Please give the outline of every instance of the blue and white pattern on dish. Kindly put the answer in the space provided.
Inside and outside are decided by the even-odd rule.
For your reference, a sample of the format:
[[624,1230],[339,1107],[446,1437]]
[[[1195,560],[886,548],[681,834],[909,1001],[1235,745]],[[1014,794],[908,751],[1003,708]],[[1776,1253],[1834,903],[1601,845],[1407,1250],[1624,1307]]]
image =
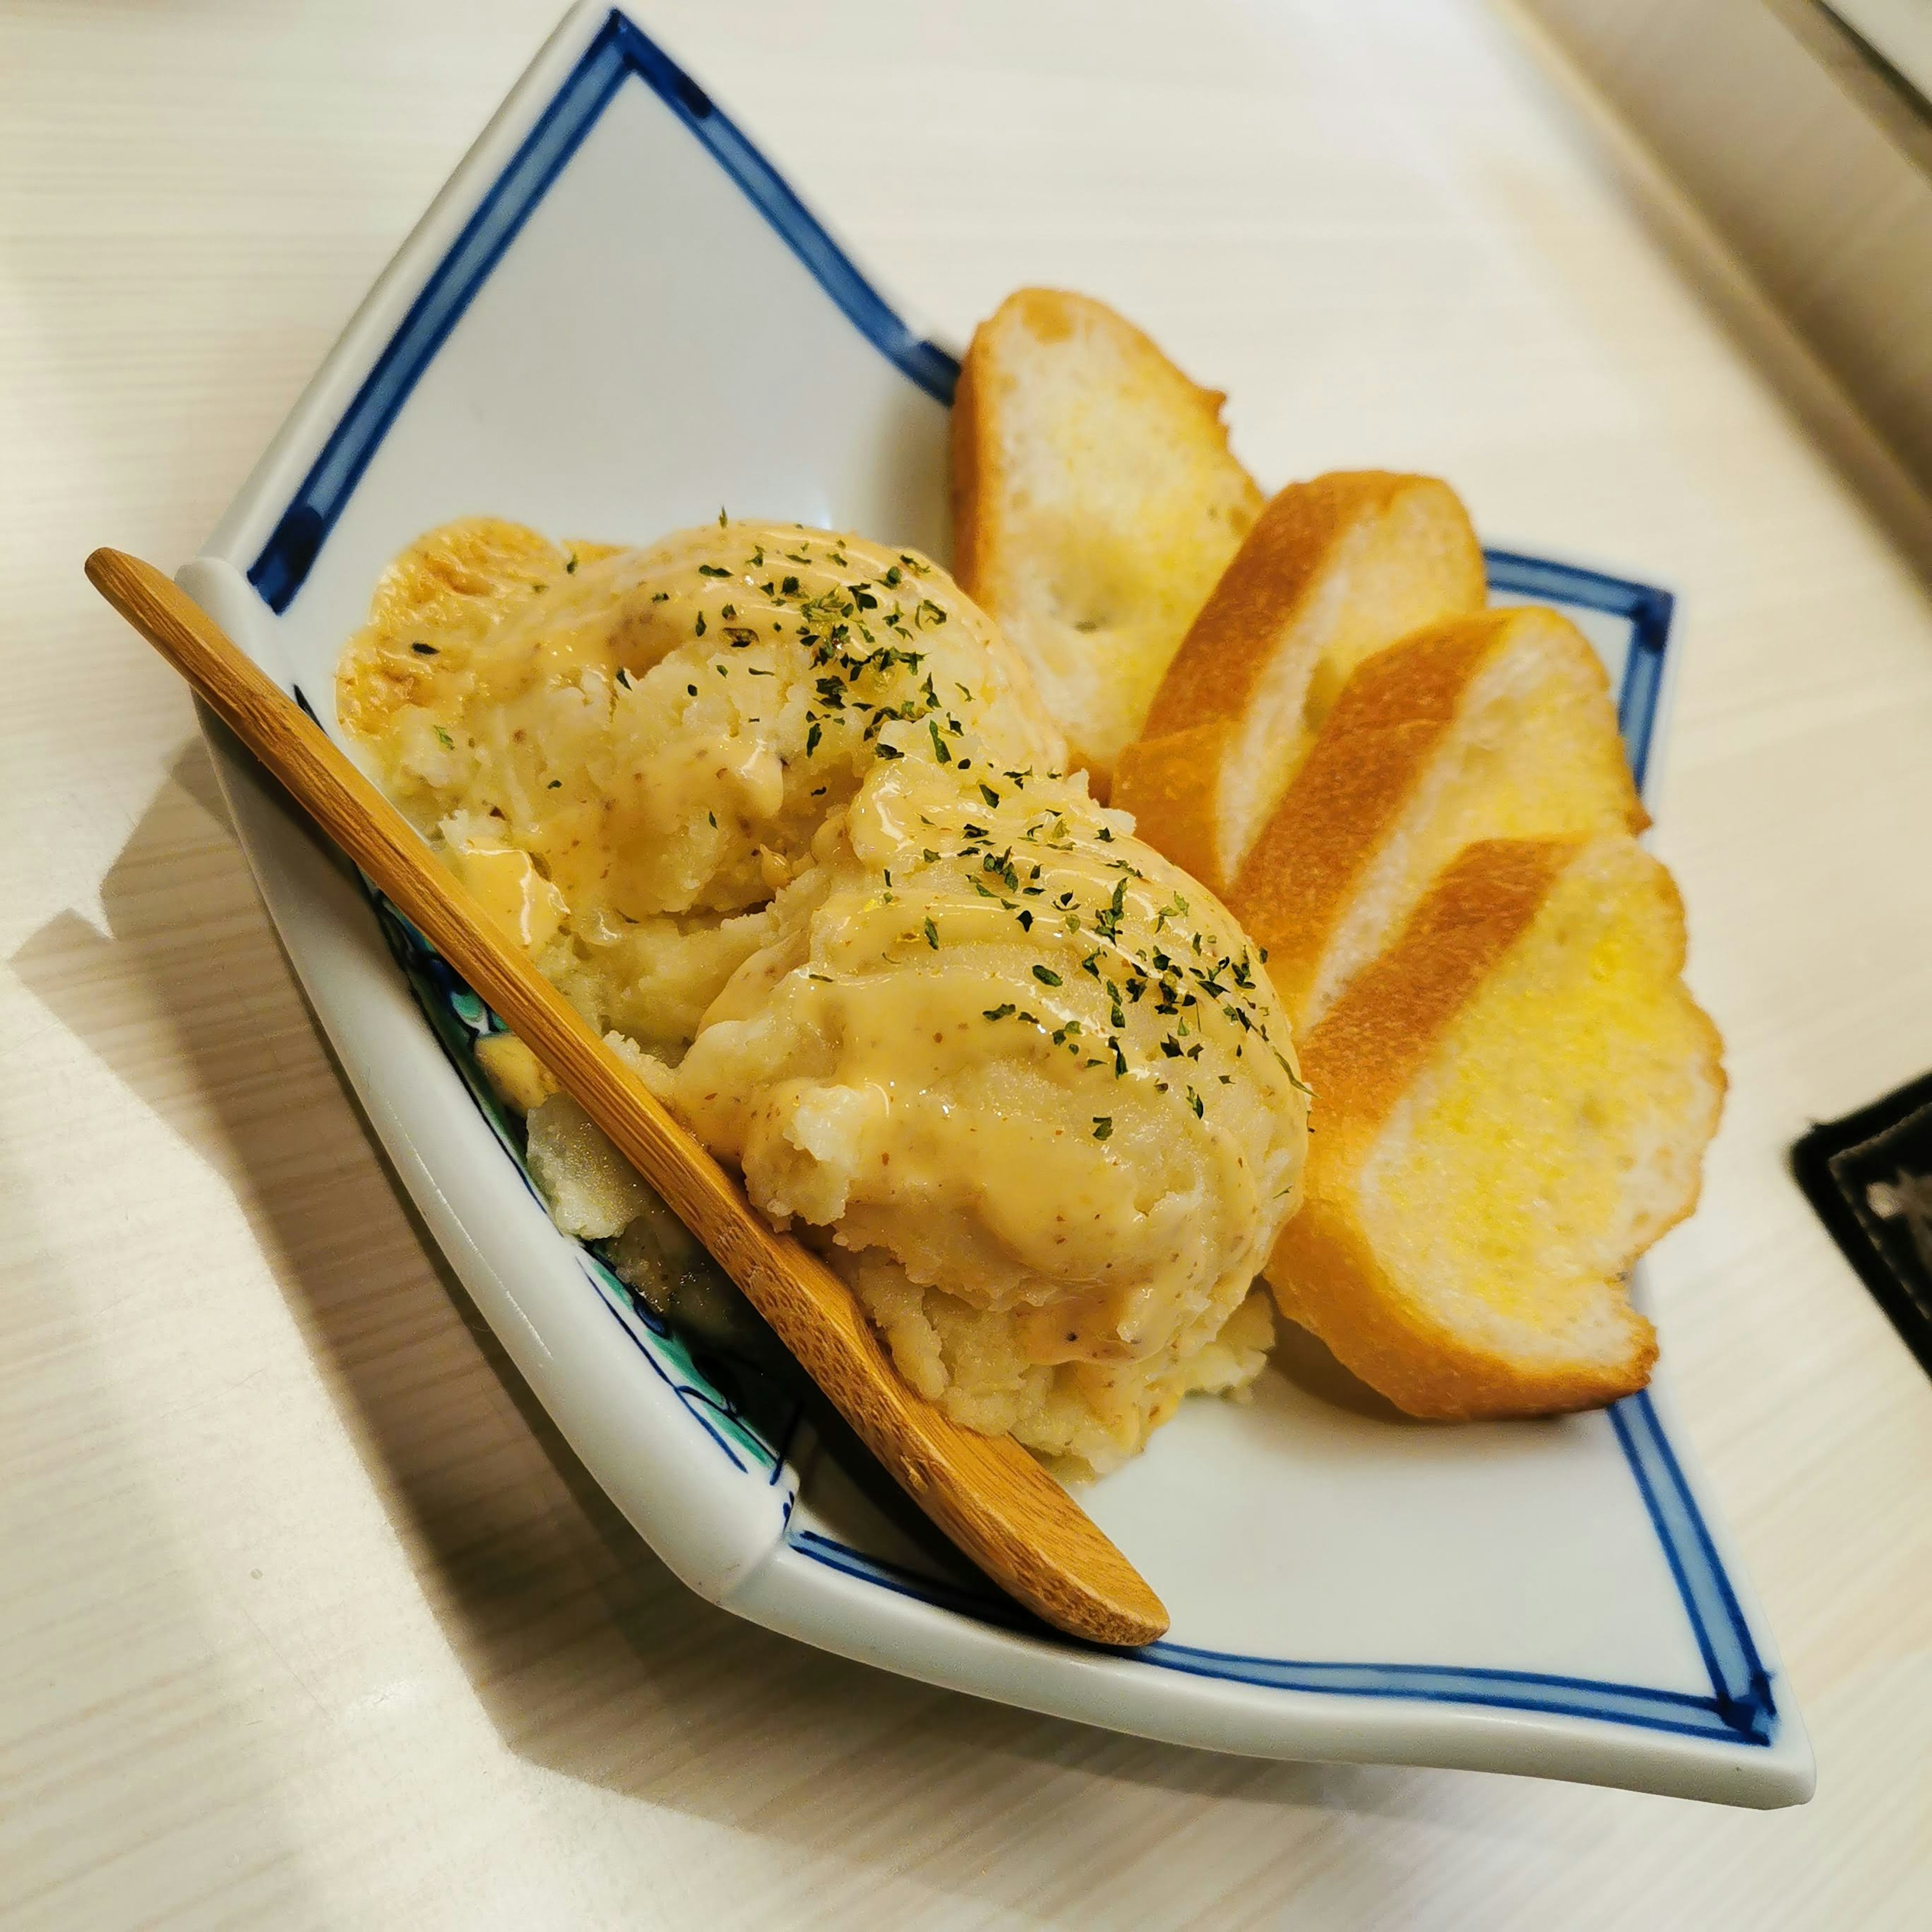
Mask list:
[[[1712,1682],[1707,1695],[1538,1672],[1371,1662],[1335,1662],[1226,1653],[1163,1640],[1131,1654],[1147,1665],[1258,1687],[1357,1696],[1402,1698],[1572,1716],[1759,1746],[1771,1742],[1778,1717],[1771,1680],[1647,1392],[1624,1400],[1610,1414],[1666,1555]],[[1038,1628],[1015,1606],[991,1592],[949,1583],[856,1549],[814,1529],[794,1526],[786,1533],[794,1550],[829,1568],[954,1612],[1011,1628]]]
[[[470,302],[619,90],[634,79],[656,95],[730,177],[852,324],[910,382],[941,403],[950,400],[958,368],[950,356],[908,329],[802,203],[708,96],[628,18],[610,13],[424,284],[255,555],[247,578],[266,606],[287,612],[395,418]],[[1295,1660],[1162,1642],[1130,1660],[1150,1669],[1284,1690],[1543,1713],[1755,1746],[1772,1743],[1780,1724],[1769,1673],[1651,1396],[1643,1394],[1612,1409],[1610,1422],[1675,1584],[1710,1684],[1705,1694],[1553,1672],[1436,1664]],[[691,1425],[750,1480],[796,1489],[786,1452],[799,1411],[788,1393],[760,1384],[756,1365],[710,1359],[624,1287],[596,1252],[579,1250],[586,1286],[680,1402]],[[1513,552],[1490,552],[1490,579],[1499,598],[1547,601],[1568,609],[1604,650],[1618,681],[1620,722],[1640,787],[1647,776],[1673,608],[1666,591]],[[497,1023],[405,920],[378,900],[383,933],[439,1041],[526,1186],[520,1132],[497,1106],[474,1060],[474,1042]],[[785,1532],[788,1548],[823,1568],[984,1624],[1046,1634],[995,1594],[932,1576],[794,1520]]]
[[[796,1424],[800,1409],[794,1396],[744,1354],[685,1336],[621,1280],[595,1244],[575,1244],[581,1269],[623,1336],[671,1390],[698,1428],[735,1469],[776,1486],[786,1476],[783,1449]],[[399,908],[364,882],[388,944],[439,1042],[530,1192],[542,1199],[529,1174],[522,1124],[501,1106],[476,1060],[476,1042],[503,1028],[502,1023]]]
[[626,78],[635,76],[654,92],[738,184],[861,333],[927,394],[949,404],[958,374],[957,362],[944,350],[913,335],[776,171],[698,86],[625,15],[614,10],[428,280],[330,437],[247,574],[264,602],[278,614],[287,609],[391,423],[473,296]]

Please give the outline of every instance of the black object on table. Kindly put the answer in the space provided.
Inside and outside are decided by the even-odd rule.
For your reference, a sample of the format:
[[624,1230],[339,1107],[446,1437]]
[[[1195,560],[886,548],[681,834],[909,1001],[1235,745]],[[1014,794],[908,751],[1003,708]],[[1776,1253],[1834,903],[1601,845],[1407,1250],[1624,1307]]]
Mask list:
[[1791,1156],[1793,1173],[1826,1226],[1923,1367],[1932,1375],[1932,1073],[1838,1120],[1818,1125],[1794,1144]]

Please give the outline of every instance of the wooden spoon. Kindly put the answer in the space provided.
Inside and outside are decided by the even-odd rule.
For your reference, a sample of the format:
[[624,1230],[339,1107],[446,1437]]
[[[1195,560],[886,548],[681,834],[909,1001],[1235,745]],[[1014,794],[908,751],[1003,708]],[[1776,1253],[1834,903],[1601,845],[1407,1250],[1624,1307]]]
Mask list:
[[1132,1647],[1160,1637],[1169,1622],[1158,1597],[1061,1487],[1010,1438],[988,1438],[958,1426],[900,1378],[846,1286],[820,1260],[758,1216],[737,1184],[676,1120],[438,862],[418,834],[322,732],[166,577],[139,559],[104,548],[88,558],[86,572],[98,590],[181,673],[338,845],[386,893],[514,1030],[721,1264],[885,1468],[956,1545],[1014,1598],[1060,1630],[1102,1645]]

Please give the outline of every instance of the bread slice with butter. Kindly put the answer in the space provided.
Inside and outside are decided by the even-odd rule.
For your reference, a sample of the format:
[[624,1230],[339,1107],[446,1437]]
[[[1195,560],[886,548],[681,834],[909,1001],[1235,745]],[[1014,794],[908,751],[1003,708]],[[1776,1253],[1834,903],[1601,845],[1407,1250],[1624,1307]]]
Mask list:
[[1228,449],[1220,393],[1196,386],[1141,332],[1097,300],[1048,290],[1022,289],[977,328],[962,368],[951,429],[956,578],[999,624],[1030,668],[1046,705],[1066,732],[1074,758],[1103,797],[1118,754],[1139,733],[1150,700],[1189,625],[1261,510],[1262,494]]
[[1489,610],[1425,630],[1370,657],[1352,676],[1246,859],[1228,901],[1246,932],[1268,950],[1269,974],[1299,1035],[1320,1020],[1356,974],[1384,950],[1430,885],[1462,850],[1480,839],[1640,831],[1648,823],[1631,778],[1606,674],[1587,639],[1558,613],[1534,607]]
[[1140,836],[1216,890],[1225,894],[1346,681],[1364,660],[1419,628],[1481,609],[1486,596],[1484,557],[1465,509],[1449,486],[1432,478],[1369,471],[1333,473],[1285,488],[1269,502],[1187,632],[1149,707],[1144,736],[1117,761],[1112,802],[1136,814]]
[[1537,1414],[1600,1406],[1644,1386],[1657,1352],[1651,1324],[1629,1305],[1623,1278],[1637,1256],[1695,1205],[1704,1149],[1715,1128],[1725,1087],[1718,1034],[1681,982],[1685,935],[1681,902],[1666,870],[1628,836],[1483,842],[1466,849],[1423,901],[1390,950],[1364,971],[1302,1043],[1301,1072],[1314,1091],[1304,1206],[1280,1237],[1265,1272],[1282,1311],[1316,1334],[1354,1374],[1412,1415],[1448,1419]]

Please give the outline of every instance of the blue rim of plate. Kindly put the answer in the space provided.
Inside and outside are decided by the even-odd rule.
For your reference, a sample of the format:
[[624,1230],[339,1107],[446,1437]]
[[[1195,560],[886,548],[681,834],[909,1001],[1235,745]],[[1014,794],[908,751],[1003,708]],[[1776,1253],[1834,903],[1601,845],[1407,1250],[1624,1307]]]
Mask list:
[[[633,76],[650,89],[734,181],[849,320],[907,379],[942,405],[950,405],[959,370],[955,358],[908,328],[772,166],[706,92],[626,15],[612,11],[435,268],[308,470],[247,574],[260,597],[278,615],[291,604],[382,439],[453,327],[620,86]],[[1648,1392],[1618,1402],[1607,1413],[1670,1568],[1711,1682],[1708,1695],[1530,1672],[1445,1666],[1280,1659],[1221,1652],[1164,1641],[1115,1657],[1188,1674],[1298,1692],[1400,1699],[1564,1715],[1762,1747],[1772,1742],[1778,1718],[1772,1687],[1736,1594]],[[1630,643],[1618,699],[1620,724],[1639,788],[1645,782],[1674,608],[1666,590],[1510,550],[1485,553],[1492,588],[1600,611],[1628,622]],[[759,1482],[778,1482],[785,1452],[716,1390],[688,1356],[668,1368],[660,1350],[678,1340],[586,1250],[584,1272],[608,1308],[716,1446]],[[907,1570],[788,1519],[787,1546],[829,1569],[984,1624],[1040,1634],[1044,1628],[998,1596]],[[500,1121],[460,1034],[478,1037],[477,1022],[459,1010],[468,989],[390,908],[383,927],[432,1028],[520,1169],[520,1151]],[[748,1468],[732,1445],[753,1450]]]
[[1484,554],[1488,582],[1492,590],[1584,608],[1622,619],[1629,625],[1629,650],[1618,696],[1618,721],[1636,784],[1641,794],[1646,783],[1661,687],[1666,648],[1674,615],[1675,598],[1670,591],[1577,566],[1505,550],[1487,548]]

